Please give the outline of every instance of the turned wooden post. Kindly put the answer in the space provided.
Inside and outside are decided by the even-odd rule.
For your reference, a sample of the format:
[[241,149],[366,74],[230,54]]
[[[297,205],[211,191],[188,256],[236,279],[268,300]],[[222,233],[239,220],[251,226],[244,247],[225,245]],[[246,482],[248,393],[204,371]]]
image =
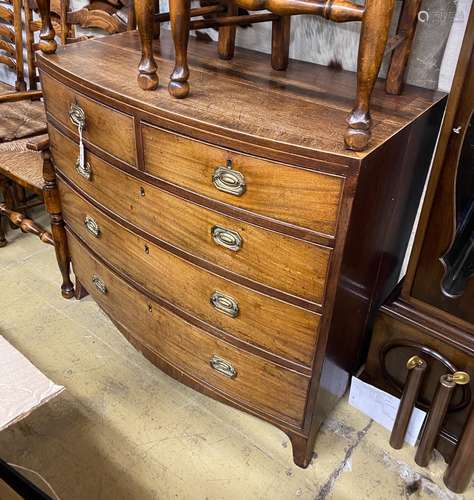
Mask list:
[[170,77],[170,81],[168,87],[169,93],[176,98],[185,98],[189,93],[189,85],[188,81],[189,75],[189,70],[187,62],[187,50],[189,35],[190,13],[190,0],[170,0],[170,17],[172,34],[175,48],[175,67]]
[[62,214],[60,197],[56,181],[56,177],[49,150],[46,150],[41,152],[43,159],[43,177],[45,182],[43,190],[45,205],[50,216],[52,233],[54,241],[57,261],[59,266],[63,281],[61,286],[61,290],[63,297],[68,299],[74,297],[74,288],[70,278],[70,258]]
[[[225,60],[229,60],[233,58],[235,49],[236,25],[231,26],[227,26],[219,27],[218,48],[218,52],[219,58]],[[226,11],[221,15],[228,16],[238,16],[238,9],[237,5],[230,1],[227,5]]]
[[4,229],[3,226],[3,218],[1,212],[0,215],[0,248],[1,248],[7,245],[7,242]]
[[381,65],[387,41],[394,4],[394,0],[366,0],[365,12],[363,16],[359,49],[357,79],[357,94],[355,107],[347,118],[348,128],[345,135],[345,143],[347,148],[356,151],[361,151],[367,148],[370,138],[371,117],[369,110],[370,99]]
[[417,24],[418,16],[422,0],[404,0],[402,10],[399,20],[397,32],[399,35],[404,36],[404,40],[396,47],[391,56],[391,60],[386,80],[386,92],[390,94],[399,95],[403,87],[405,71],[412,46]]
[[153,39],[154,17],[154,0],[135,0],[135,8],[136,18],[141,44],[141,58],[138,69],[139,72],[137,80],[140,87],[144,90],[153,90],[157,88],[159,81],[157,70],[157,65],[154,59],[153,52]]
[[5,203],[0,203],[0,216],[4,216],[8,218],[15,227],[20,228],[23,233],[28,233],[33,234],[39,237],[41,241],[48,244],[55,245],[51,234],[44,228],[40,225],[36,223],[32,220],[26,217],[25,214],[11,210],[7,206]]
[[281,71],[286,70],[288,66],[289,58],[290,33],[291,31],[291,16],[280,16],[279,19],[272,22],[272,41],[271,64],[273,69]]
[[55,39],[55,33],[51,22],[50,13],[50,0],[36,0],[37,5],[39,10],[41,20],[40,41],[39,47],[42,52],[46,54],[55,53],[57,46]]

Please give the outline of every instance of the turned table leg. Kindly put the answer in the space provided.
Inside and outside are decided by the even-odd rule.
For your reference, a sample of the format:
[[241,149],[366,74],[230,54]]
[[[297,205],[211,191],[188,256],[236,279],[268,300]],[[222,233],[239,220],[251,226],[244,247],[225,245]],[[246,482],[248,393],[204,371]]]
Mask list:
[[54,241],[56,257],[62,277],[61,291],[64,298],[71,299],[74,295],[74,287],[70,278],[70,258],[61,207],[61,203],[54,170],[51,160],[49,151],[42,151],[43,161],[43,175],[45,183],[43,189],[45,204],[51,220],[51,229]]
[[347,118],[348,128],[345,135],[346,148],[357,151],[361,151],[367,148],[370,138],[371,118],[369,108],[370,99],[381,65],[387,41],[394,4],[394,0],[366,0],[366,6],[362,21],[358,60],[357,83],[357,94],[355,107]]
[[190,89],[188,81],[189,75],[189,70],[187,62],[187,48],[189,36],[190,12],[190,0],[170,0],[170,18],[173,40],[175,48],[175,66],[170,78],[168,89],[171,95],[176,98],[183,98],[187,96]]
[[144,90],[153,90],[157,88],[159,81],[157,71],[157,65],[154,59],[153,52],[154,3],[154,0],[135,0],[135,5],[136,19],[141,42],[141,58],[138,69],[139,74],[137,80],[140,87]]

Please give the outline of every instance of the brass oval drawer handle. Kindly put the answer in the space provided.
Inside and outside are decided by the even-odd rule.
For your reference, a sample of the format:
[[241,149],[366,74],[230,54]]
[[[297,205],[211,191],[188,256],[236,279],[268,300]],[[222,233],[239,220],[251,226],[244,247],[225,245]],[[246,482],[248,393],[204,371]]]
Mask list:
[[213,239],[216,244],[224,247],[232,251],[236,252],[240,250],[242,246],[243,242],[242,238],[237,232],[230,230],[224,228],[219,226],[213,226],[211,230],[211,234]]
[[213,355],[210,360],[210,366],[215,370],[227,377],[232,379],[237,377],[237,371],[232,365],[232,364],[216,355]]
[[79,156],[76,160],[75,164],[75,168],[78,174],[80,175],[87,180],[91,180],[92,174],[92,170],[91,166],[89,162],[87,162],[83,165],[82,166],[80,160]]
[[86,119],[86,115],[84,110],[76,103],[72,103],[70,106],[69,113],[69,117],[72,123],[77,127],[81,129],[85,129]]
[[246,190],[246,186],[245,179],[242,173],[232,169],[230,161],[228,167],[218,167],[214,170],[213,179],[213,184],[218,190],[237,196],[242,196]]
[[230,296],[224,294],[216,290],[210,297],[210,301],[214,308],[220,312],[229,316],[233,318],[237,317],[239,313],[239,307],[237,301]]
[[98,224],[94,218],[88,215],[86,215],[84,219],[84,224],[89,232],[94,236],[97,238],[100,236],[100,228]]
[[100,293],[105,294],[107,293],[107,288],[104,282],[99,276],[95,275],[93,275],[92,278],[92,282]]

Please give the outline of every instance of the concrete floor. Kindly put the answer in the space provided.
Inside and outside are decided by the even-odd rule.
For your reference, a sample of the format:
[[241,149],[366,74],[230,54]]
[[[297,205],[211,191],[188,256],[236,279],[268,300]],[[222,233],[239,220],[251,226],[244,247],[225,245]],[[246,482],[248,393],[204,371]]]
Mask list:
[[[463,498],[448,491],[443,485],[444,460],[437,454],[428,468],[419,468],[413,463],[414,449],[407,445],[398,452],[388,446],[389,432],[342,401],[318,434],[314,461],[306,471],[293,465],[289,439],[273,426],[205,397],[182,385],[160,372],[129,345],[91,299],[65,301],[59,295],[59,278],[53,250],[32,236],[9,230],[9,245],[0,250],[0,333],[54,381],[67,387],[65,392],[15,425],[0,433],[0,456],[10,462],[27,467],[41,474],[53,487],[62,500],[127,499],[273,499],[396,499],[415,498],[448,499]],[[11,498],[1,486],[0,499]],[[463,497],[474,499],[473,487]],[[34,481],[41,484],[37,477],[27,474]]]

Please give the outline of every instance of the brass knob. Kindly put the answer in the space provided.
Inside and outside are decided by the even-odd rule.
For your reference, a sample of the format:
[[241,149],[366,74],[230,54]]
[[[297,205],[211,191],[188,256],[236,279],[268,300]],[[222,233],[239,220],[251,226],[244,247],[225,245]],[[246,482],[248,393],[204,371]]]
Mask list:
[[421,366],[425,364],[426,363],[422,358],[417,355],[414,355],[408,360],[406,366],[409,371],[417,366]]
[[462,371],[458,371],[456,372],[447,376],[449,380],[457,384],[458,385],[464,385],[469,384],[470,380],[470,375],[467,373]]

